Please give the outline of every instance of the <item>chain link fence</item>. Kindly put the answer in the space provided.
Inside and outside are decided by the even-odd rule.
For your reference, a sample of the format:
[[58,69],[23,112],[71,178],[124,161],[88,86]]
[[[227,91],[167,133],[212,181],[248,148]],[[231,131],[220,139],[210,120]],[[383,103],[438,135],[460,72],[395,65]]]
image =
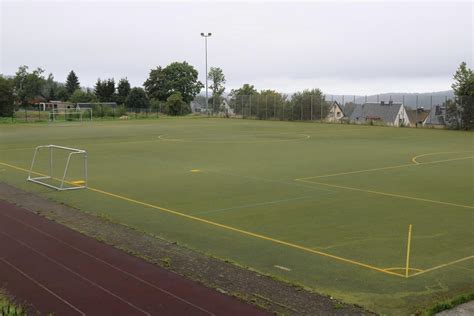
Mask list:
[[[355,123],[351,118],[351,114],[356,107],[366,104],[393,105],[391,104],[403,105],[409,119],[403,126],[420,127],[438,127],[465,128],[467,113],[473,112],[472,105],[473,97],[455,97],[451,95],[445,95],[435,94],[431,95],[423,94],[389,94],[369,96],[343,95],[296,94],[292,96],[276,93],[258,93],[250,95],[233,95],[226,98],[210,98],[207,110],[202,98],[192,107],[194,112],[204,115],[245,119],[291,121],[311,121],[345,123]],[[383,120],[379,125],[384,125]]]

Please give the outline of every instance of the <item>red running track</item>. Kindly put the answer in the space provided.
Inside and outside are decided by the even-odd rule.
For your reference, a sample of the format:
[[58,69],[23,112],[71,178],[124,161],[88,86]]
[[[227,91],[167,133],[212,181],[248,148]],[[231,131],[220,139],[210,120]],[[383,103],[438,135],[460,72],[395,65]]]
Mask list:
[[176,274],[125,253],[12,204],[0,200],[0,287],[4,287],[11,294],[27,302],[40,312],[58,315],[266,315],[263,311],[187,279]]

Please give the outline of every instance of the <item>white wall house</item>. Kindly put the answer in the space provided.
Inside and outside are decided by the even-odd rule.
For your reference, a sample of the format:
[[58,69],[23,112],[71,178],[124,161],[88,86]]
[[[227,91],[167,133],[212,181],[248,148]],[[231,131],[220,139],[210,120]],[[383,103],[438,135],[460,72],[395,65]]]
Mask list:
[[344,113],[342,108],[339,104],[338,102],[334,101],[335,102],[330,102],[329,111],[328,115],[326,116],[325,120],[329,122],[337,122],[342,121],[340,120],[344,118]]

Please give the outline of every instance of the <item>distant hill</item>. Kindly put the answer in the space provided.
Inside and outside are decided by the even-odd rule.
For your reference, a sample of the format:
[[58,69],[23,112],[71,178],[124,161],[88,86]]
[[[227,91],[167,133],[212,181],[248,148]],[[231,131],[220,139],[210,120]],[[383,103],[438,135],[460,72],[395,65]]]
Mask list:
[[[429,109],[433,104],[433,106],[442,104],[447,99],[454,98],[454,94],[452,90],[445,91],[441,91],[428,93],[385,93],[377,95],[362,96],[358,95],[355,96],[355,103],[357,104],[364,103],[367,99],[367,102],[372,102],[383,101],[387,102],[391,100],[395,102],[404,102],[405,105],[409,107],[415,108],[417,104],[417,96],[418,98],[418,106]],[[343,103],[354,102],[354,95],[334,95],[326,94],[326,101],[334,100],[341,104]]]

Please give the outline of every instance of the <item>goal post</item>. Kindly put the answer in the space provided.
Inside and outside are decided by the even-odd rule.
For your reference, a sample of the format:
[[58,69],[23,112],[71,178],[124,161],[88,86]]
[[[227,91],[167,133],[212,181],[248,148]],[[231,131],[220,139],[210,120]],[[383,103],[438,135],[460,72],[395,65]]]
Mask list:
[[92,121],[92,108],[84,108],[80,109],[74,109],[54,110],[48,113],[48,120],[50,123],[59,122],[77,121],[81,122],[86,121]]
[[[87,153],[85,150],[54,145],[43,145],[36,147],[34,153],[27,180],[35,183],[61,191],[67,190],[82,189],[87,187],[88,178],[87,161]],[[64,170],[62,170],[60,177],[54,177],[53,172],[55,169],[55,161],[54,154],[55,150],[60,150],[66,153],[65,159],[66,159]],[[68,180],[68,175],[71,163],[73,157],[79,157],[82,161],[80,164],[80,179],[72,180]],[[48,159],[48,167],[46,173],[40,173],[34,170],[37,164],[38,156],[47,150],[49,156]],[[55,185],[58,181],[60,185]]]

